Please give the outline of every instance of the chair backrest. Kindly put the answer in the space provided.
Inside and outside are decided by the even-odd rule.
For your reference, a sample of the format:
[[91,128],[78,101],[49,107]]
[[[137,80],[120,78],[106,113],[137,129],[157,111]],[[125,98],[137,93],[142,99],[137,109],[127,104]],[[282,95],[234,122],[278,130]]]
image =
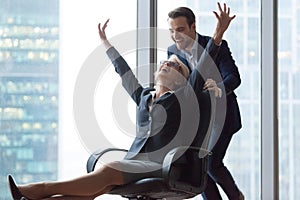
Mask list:
[[207,117],[208,121],[205,120],[207,119],[203,119],[204,122],[199,122],[201,123],[205,123],[204,125],[206,129],[203,130],[203,133],[205,133],[205,136],[202,142],[201,148],[205,150],[207,150],[207,152],[203,151],[199,151],[199,156],[200,158],[204,157],[208,155],[210,151],[209,146],[212,134],[213,134],[215,126],[216,115],[216,111],[217,101],[215,96],[213,92],[211,90],[208,94],[207,98],[205,98],[205,104],[209,105],[208,108],[202,108],[202,112],[205,112],[204,117]]

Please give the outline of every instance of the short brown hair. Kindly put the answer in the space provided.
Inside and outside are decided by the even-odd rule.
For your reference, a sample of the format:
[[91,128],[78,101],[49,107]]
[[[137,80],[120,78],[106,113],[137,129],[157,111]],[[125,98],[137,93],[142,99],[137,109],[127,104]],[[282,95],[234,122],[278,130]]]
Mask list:
[[177,8],[176,8],[168,13],[168,17],[172,19],[174,19],[178,17],[182,17],[181,16],[185,17],[189,26],[191,27],[192,24],[195,23],[195,16],[192,10],[186,7],[179,7]]

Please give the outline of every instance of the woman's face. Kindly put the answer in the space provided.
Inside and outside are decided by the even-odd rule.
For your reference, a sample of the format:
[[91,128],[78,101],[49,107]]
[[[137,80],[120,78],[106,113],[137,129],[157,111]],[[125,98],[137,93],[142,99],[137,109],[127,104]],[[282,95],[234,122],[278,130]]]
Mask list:
[[174,59],[170,59],[172,60],[161,61],[160,66],[157,72],[156,77],[156,81],[160,83],[161,84],[163,84],[171,89],[171,84],[173,89],[173,86],[178,85],[178,82],[182,82],[182,79],[185,79],[182,73],[182,70],[180,64]]

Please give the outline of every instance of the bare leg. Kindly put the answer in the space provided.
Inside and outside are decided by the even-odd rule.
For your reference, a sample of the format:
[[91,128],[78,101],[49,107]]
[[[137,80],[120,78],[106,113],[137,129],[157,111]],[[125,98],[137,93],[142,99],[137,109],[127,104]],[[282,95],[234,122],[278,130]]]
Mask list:
[[105,189],[104,189],[102,193],[99,193],[93,196],[80,197],[78,196],[64,196],[58,195],[47,198],[43,198],[42,200],[94,200],[94,199],[102,194],[103,194],[109,191],[114,187],[116,186],[110,186]]
[[95,197],[82,197],[66,196],[53,196],[55,197],[51,197],[42,199],[43,200],[94,200]]
[[44,200],[94,200],[94,199],[102,194],[103,194],[109,191],[114,187],[116,186],[110,186],[108,187],[107,188],[102,191],[104,191],[103,193],[99,193],[93,196],[84,197],[72,196],[62,196],[60,195],[47,198],[41,199]]
[[118,162],[114,162],[102,167],[90,173],[74,179],[66,181],[49,182],[30,184],[29,185],[17,186],[22,194],[30,199],[41,199],[50,197],[56,195],[67,196],[78,197],[84,197],[89,198],[98,196],[110,190],[112,186],[124,184],[122,172],[118,170],[119,168]]

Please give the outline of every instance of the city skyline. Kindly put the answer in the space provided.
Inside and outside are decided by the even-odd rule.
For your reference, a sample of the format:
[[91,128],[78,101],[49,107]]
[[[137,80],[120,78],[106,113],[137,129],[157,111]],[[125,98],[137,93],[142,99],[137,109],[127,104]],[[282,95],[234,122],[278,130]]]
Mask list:
[[13,174],[20,183],[45,180],[56,180],[58,176],[58,100],[59,102],[58,87],[59,41],[59,10],[58,1],[52,1],[46,5],[39,1],[30,0],[28,1],[13,1],[1,0],[0,35],[0,148],[1,155],[0,170],[0,193],[1,199],[10,199],[6,178],[7,174]]

